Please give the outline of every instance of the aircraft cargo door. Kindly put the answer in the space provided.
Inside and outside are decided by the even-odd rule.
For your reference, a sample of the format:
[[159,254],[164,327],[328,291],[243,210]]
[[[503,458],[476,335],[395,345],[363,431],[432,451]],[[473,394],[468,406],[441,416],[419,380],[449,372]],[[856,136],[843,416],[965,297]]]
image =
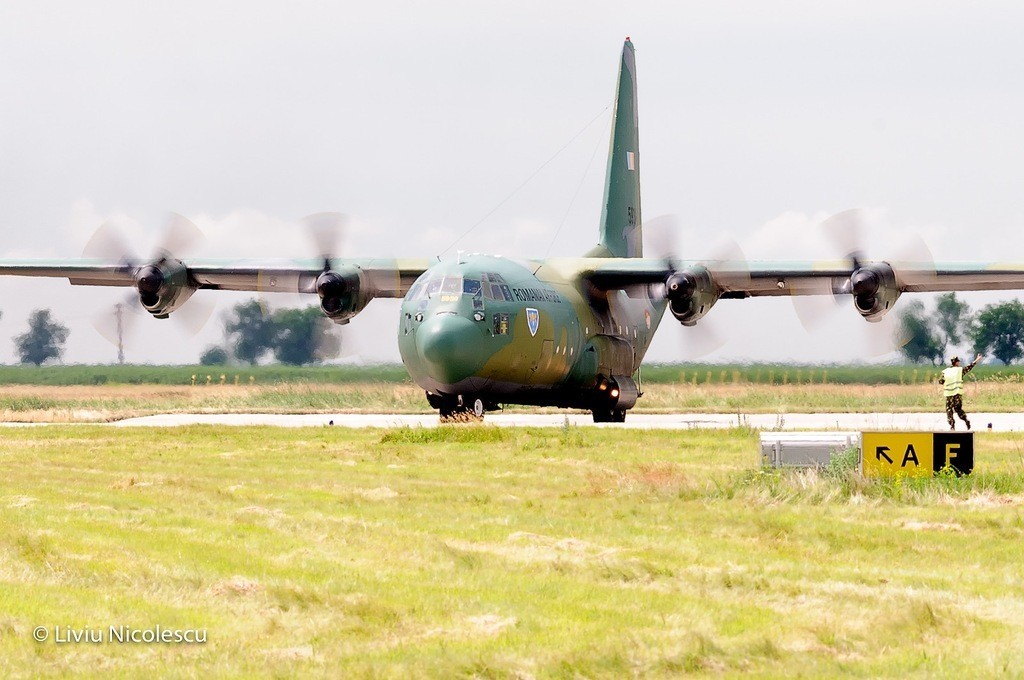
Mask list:
[[553,340],[547,339],[542,341],[540,356],[534,366],[534,370],[531,371],[528,379],[528,383],[535,384],[548,384],[551,380],[552,365],[554,344]]

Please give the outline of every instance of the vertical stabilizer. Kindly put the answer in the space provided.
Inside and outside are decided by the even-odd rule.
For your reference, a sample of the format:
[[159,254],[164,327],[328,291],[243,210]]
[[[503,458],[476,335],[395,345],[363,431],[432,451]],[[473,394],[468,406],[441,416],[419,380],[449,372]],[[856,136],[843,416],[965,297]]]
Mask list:
[[612,121],[612,128],[598,246],[586,254],[591,257],[642,257],[640,186],[640,160],[638,138],[637,97],[635,59],[633,45],[628,37],[623,47]]

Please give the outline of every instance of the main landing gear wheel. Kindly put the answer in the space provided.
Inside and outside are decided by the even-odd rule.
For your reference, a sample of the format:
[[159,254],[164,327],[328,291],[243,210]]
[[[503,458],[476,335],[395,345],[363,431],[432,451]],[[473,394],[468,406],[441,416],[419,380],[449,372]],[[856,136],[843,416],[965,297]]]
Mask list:
[[626,409],[595,409],[592,411],[594,423],[620,423],[625,422],[626,413]]
[[483,420],[487,406],[481,398],[453,397],[444,397],[428,394],[428,400],[433,408],[438,408],[441,423],[478,422]]

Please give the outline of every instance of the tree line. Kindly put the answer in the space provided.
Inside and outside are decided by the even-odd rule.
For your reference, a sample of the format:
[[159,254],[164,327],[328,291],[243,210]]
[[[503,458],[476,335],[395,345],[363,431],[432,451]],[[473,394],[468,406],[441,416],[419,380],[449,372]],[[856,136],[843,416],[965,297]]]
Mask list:
[[199,358],[203,365],[216,365],[228,363],[232,359],[243,363],[256,364],[270,353],[280,363],[291,365],[305,365],[336,357],[340,349],[340,340],[332,331],[335,324],[324,316],[318,304],[302,308],[285,308],[269,312],[256,298],[234,306],[225,319],[225,344],[208,347]]
[[[272,312],[266,311],[258,301],[254,299],[234,306],[226,316],[224,344],[206,348],[199,359],[203,365],[227,364],[231,360],[254,365],[270,354],[280,363],[291,365],[306,365],[335,357],[340,349],[340,340],[331,331],[334,324],[323,315],[319,307],[315,305],[299,309],[280,309]],[[29,316],[27,332],[14,338],[15,350],[21,363],[39,365],[62,357],[70,331],[66,326],[53,318],[50,309],[34,310]]]
[[[953,292],[936,297],[933,309],[929,309],[921,299],[909,301],[899,313],[903,356],[912,363],[943,364],[946,356],[968,347],[974,352],[993,356],[1006,365],[1024,357],[1024,304],[1017,300],[987,305],[976,313]],[[340,349],[340,341],[332,331],[334,324],[324,316],[317,305],[268,311],[255,298],[234,306],[225,316],[224,343],[206,348],[199,360],[203,365],[220,365],[233,361],[256,364],[271,354],[277,362],[290,365],[306,365],[335,357]],[[29,316],[27,332],[14,338],[16,352],[21,363],[39,365],[52,359],[60,360],[69,334],[68,328],[52,317],[50,310],[34,310]]]
[[1024,305],[1018,300],[989,304],[976,313],[952,292],[937,296],[933,310],[929,310],[921,299],[912,301],[900,312],[901,335],[904,343],[900,349],[905,358],[914,363],[943,364],[947,354],[953,355],[961,348],[969,347],[972,352],[994,357],[1004,364],[1010,364],[1024,356]]

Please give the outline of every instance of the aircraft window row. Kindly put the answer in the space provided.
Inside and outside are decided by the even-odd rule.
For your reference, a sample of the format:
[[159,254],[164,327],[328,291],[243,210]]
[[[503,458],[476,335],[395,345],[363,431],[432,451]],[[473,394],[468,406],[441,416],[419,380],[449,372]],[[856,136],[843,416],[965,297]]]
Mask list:
[[413,285],[408,295],[408,299],[412,301],[431,298],[439,293],[458,294],[463,286],[462,276],[450,276],[446,277],[434,276],[424,281],[419,281]]
[[407,297],[411,301],[430,298],[438,294],[452,295],[461,293],[477,297],[483,295],[486,299],[502,301],[514,301],[511,290],[500,275],[495,273],[484,273],[480,279],[462,277],[461,275],[435,276],[425,281],[419,281],[413,285]]

